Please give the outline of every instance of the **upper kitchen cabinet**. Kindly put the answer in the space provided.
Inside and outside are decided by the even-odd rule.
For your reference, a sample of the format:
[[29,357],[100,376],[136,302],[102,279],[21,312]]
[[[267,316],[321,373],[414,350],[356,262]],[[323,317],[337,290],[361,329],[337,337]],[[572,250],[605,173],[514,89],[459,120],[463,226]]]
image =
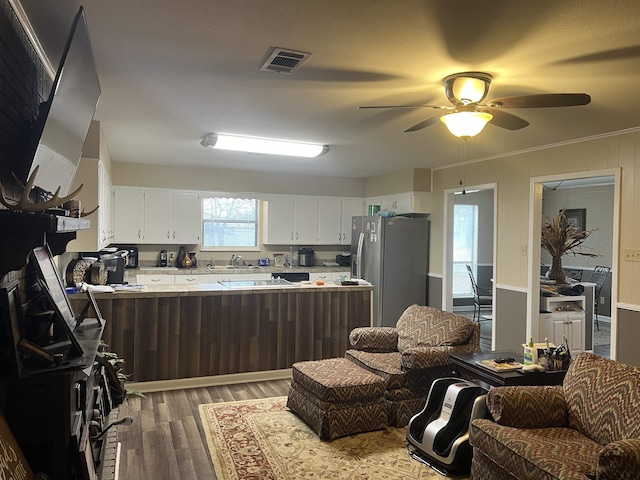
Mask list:
[[83,188],[77,197],[81,204],[81,210],[90,211],[97,206],[98,210],[87,217],[91,224],[91,229],[78,231],[76,239],[68,243],[67,250],[72,252],[91,251],[97,251],[105,247],[113,241],[112,210],[112,184],[107,172],[101,160],[94,158],[82,158],[78,166],[72,189],[82,184]]
[[341,202],[341,237],[340,244],[345,245],[351,245],[352,219],[353,216],[359,216],[363,215],[364,207],[363,199],[359,198],[344,198]]
[[275,195],[268,200],[266,217],[267,223],[263,244],[296,245],[331,245],[350,244],[351,216],[362,214],[363,206],[363,199],[304,196],[281,196]]
[[173,214],[172,219],[172,226],[173,230],[172,237],[172,242],[179,244],[196,244],[200,243],[202,223],[201,197],[198,192],[184,191],[174,191],[172,197]]
[[418,213],[431,213],[431,192],[409,192],[405,193],[378,197],[367,198],[365,202],[369,205],[380,205],[382,211],[392,211],[397,214]]
[[317,244],[318,234],[318,197],[301,197],[273,196],[268,200],[267,209],[267,225],[264,242],[266,244]]
[[351,237],[352,217],[362,215],[363,213],[363,200],[359,198],[324,198],[320,197],[318,204],[318,244],[336,245],[334,244],[351,245]]
[[172,191],[168,190],[154,189],[144,189],[144,218],[143,239],[144,243],[153,244],[167,244],[172,243],[172,234],[173,230],[172,225],[173,210]]
[[114,212],[115,242],[119,243],[154,244],[198,244],[200,239],[201,213],[200,196],[197,192],[133,187],[114,187]]
[[341,220],[342,200],[338,198],[320,198],[318,201],[318,233],[317,244],[340,244],[342,236],[342,224]]
[[144,189],[133,187],[121,187],[117,186],[112,190],[114,191],[113,212],[114,242],[119,243],[130,243],[134,244],[143,243],[144,239],[144,214],[145,210],[144,197]]

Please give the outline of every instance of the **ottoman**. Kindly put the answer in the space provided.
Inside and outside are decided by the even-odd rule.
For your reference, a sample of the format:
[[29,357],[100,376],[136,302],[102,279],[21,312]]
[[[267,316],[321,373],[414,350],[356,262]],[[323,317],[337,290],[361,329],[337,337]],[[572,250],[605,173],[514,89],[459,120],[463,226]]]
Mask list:
[[388,423],[384,393],[385,388],[383,379],[344,358],[334,358],[317,361],[309,361],[294,363],[292,370],[292,379],[286,407],[296,414],[315,431],[322,440],[331,440],[339,437],[369,431],[388,428]]

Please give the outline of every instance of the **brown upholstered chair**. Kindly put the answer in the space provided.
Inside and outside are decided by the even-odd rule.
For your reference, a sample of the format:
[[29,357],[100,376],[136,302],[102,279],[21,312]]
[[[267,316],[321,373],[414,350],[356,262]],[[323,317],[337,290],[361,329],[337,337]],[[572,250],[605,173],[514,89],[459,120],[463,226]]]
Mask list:
[[600,357],[589,353],[582,353],[571,363],[562,386],[516,386],[492,388],[487,396],[487,405],[493,419],[475,419],[471,423],[470,441],[473,446],[471,479],[563,479],[638,480],[640,469],[640,423],[637,418],[640,410],[640,368]]
[[395,327],[362,327],[354,329],[350,334],[349,338],[352,348],[346,352],[346,358],[385,379],[385,398],[390,425],[400,427],[406,425],[411,417],[423,408],[430,387],[434,379],[452,375],[452,369],[449,354],[453,352],[479,352],[479,325],[465,317],[426,306],[412,305],[402,314]]

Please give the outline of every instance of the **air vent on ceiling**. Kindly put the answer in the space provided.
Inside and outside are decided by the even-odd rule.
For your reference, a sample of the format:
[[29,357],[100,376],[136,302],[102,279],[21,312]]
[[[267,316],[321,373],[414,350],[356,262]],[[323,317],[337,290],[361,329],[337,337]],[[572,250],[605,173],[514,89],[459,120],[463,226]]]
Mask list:
[[312,53],[297,51],[276,47],[269,55],[267,59],[260,69],[264,71],[270,71],[280,73],[293,74]]

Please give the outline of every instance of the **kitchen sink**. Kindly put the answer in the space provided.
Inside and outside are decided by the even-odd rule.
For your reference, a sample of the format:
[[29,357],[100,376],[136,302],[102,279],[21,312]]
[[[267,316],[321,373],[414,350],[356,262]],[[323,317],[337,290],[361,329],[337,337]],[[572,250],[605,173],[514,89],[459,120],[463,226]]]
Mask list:
[[225,265],[223,266],[207,266],[208,269],[213,271],[222,270],[262,270],[262,267],[258,266],[237,266]]
[[295,283],[279,278],[278,279],[258,280],[227,280],[219,281],[218,283],[227,288],[232,289],[257,288],[273,288],[294,287],[298,287],[299,283]]

